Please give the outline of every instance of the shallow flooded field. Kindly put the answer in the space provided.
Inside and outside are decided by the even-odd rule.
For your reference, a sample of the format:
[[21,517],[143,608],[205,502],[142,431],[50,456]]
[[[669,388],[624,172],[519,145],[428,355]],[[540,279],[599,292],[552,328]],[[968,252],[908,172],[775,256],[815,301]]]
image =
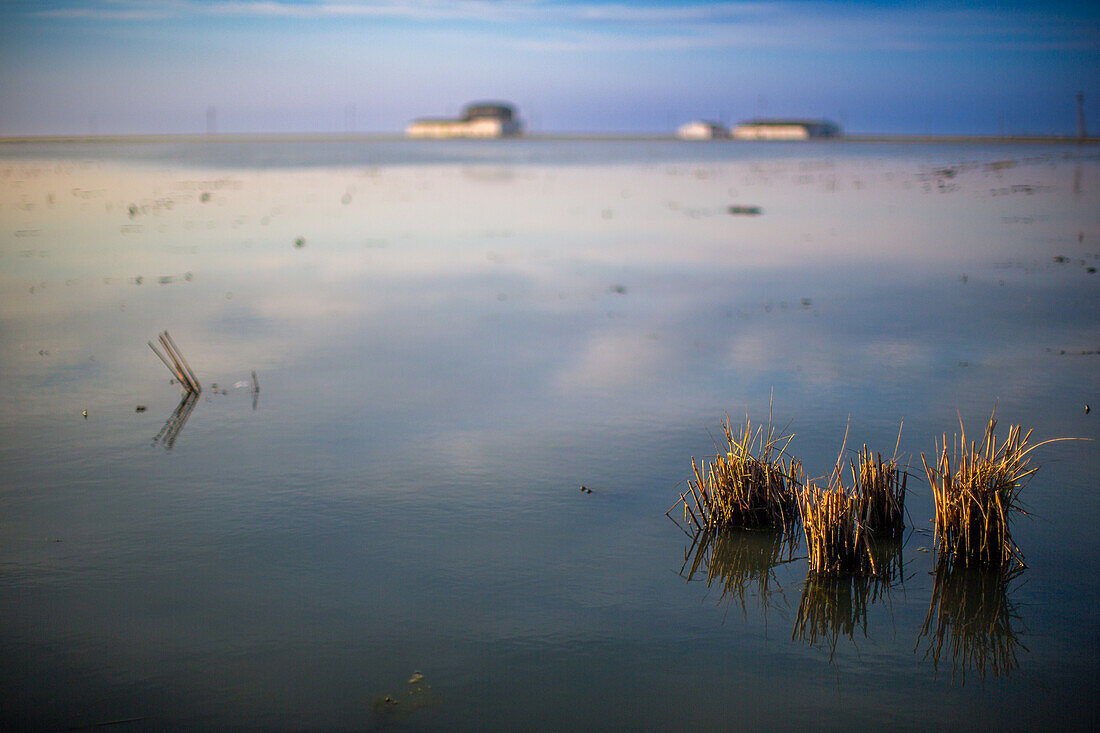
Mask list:
[[[862,725],[908,729],[1093,728],[1100,666],[1100,449],[1100,178],[1100,154],[1093,146],[540,142],[161,142],[144,144],[0,144],[0,727],[50,729],[116,723],[139,729],[847,729]],[[830,581],[807,574],[805,541],[792,548],[767,532],[738,532],[702,547],[666,515],[691,476],[691,459],[713,454],[723,418],[768,420],[769,409],[810,476],[827,475],[844,443],[892,453],[911,465],[905,538],[882,549],[888,576]],[[1041,467],[1021,494],[1029,514],[1013,530],[1029,567],[1013,579],[972,572],[934,573],[933,503],[920,458],[959,427],[979,433],[995,405],[1000,424],[1034,428],[1033,439],[1088,438],[1042,446],[1032,457]],[[204,387],[197,400],[182,400],[180,385],[148,346],[167,329]]]

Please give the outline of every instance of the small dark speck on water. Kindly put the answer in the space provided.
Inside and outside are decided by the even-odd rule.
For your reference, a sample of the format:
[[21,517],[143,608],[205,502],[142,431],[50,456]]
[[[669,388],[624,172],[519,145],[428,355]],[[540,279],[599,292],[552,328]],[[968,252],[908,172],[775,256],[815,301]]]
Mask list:
[[759,215],[763,212],[760,206],[730,205],[727,210],[730,215],[747,215],[754,216]]
[[1091,410],[1089,405],[1086,402],[1085,407],[1085,414],[1087,415],[1089,414]]
[[592,489],[585,487],[587,486],[582,485],[579,490],[583,493],[589,494],[593,493]]
[[1096,272],[1096,267],[1092,266],[1088,266],[1090,267],[1087,267],[1086,272],[1090,274],[1095,274]]
[[611,292],[618,294],[626,294],[627,290],[626,286],[620,284],[616,284],[611,287]]
[[204,203],[208,202],[209,201],[211,197],[209,193],[207,192],[203,192],[200,197],[200,201]]
[[82,411],[82,415],[84,419],[87,419],[88,415],[88,413],[86,409]]
[[143,412],[147,409],[145,405],[137,405],[135,408],[135,412],[139,413]]
[[294,240],[294,245],[296,248],[300,248],[304,247],[305,243],[305,239],[303,237],[299,237]]
[[1052,260],[1056,263],[1064,263],[1068,262],[1068,258],[1064,256],[1054,256]]

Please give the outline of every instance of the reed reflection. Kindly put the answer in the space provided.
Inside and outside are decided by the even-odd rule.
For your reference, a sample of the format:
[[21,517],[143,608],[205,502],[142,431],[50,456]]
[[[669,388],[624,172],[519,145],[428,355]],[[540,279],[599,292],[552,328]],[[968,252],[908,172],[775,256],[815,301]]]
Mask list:
[[153,443],[160,443],[167,450],[171,450],[198,402],[199,393],[195,392],[186,392],[180,402],[159,432],[153,439]]
[[987,676],[999,677],[1007,675],[1019,668],[1018,653],[1028,651],[1019,639],[1018,630],[1022,623],[1016,604],[1011,601],[1009,586],[1026,571],[1018,567],[970,567],[954,562],[945,554],[939,559],[934,576],[932,599],[917,641],[916,651],[925,645],[924,659],[932,658],[934,674],[938,673],[940,664],[950,658],[952,685],[956,679],[964,686],[967,672],[977,672],[984,683]]
[[778,597],[786,606],[786,599],[775,575],[775,568],[795,560],[794,553],[798,548],[798,537],[796,533],[785,533],[780,530],[729,529],[720,531],[704,531],[696,534],[690,547],[685,549],[685,556],[680,575],[690,583],[698,577],[704,581],[709,592],[713,586],[720,590],[719,603],[728,605],[735,601],[740,605],[743,616],[747,618],[746,598],[755,596],[765,615],[774,598]]
[[804,583],[792,638],[813,646],[827,644],[833,661],[838,641],[843,636],[854,642],[857,629],[868,639],[867,622],[868,608],[881,601],[889,601],[892,589],[903,582],[904,565],[902,543],[899,539],[884,537],[868,542],[875,569],[874,574],[857,572],[831,573],[809,571]]

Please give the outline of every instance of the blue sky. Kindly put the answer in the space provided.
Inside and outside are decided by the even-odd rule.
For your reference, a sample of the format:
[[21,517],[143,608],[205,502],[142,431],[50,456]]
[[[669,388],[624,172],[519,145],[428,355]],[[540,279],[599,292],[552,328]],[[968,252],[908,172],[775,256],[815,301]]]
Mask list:
[[1090,131],[1100,133],[1100,7],[1097,3],[951,2],[703,2],[688,0],[37,0],[0,0],[0,135],[204,132],[211,106],[220,132],[399,132],[415,116],[454,115],[470,100],[501,99],[513,101],[532,132],[668,132],[692,118],[718,119],[728,124],[759,115],[833,118],[852,133],[1075,133],[1075,93],[1084,91]]

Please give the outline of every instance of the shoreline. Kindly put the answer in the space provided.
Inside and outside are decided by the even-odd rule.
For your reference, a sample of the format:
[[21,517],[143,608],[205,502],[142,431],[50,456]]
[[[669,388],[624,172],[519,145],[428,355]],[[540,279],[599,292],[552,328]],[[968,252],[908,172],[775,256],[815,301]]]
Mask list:
[[484,139],[454,138],[443,140],[410,139],[402,134],[364,133],[318,133],[138,134],[92,135],[0,136],[0,145],[38,144],[152,144],[175,143],[199,144],[241,143],[350,142],[372,143],[385,142],[433,143],[444,142],[680,142],[687,144],[826,144],[847,143],[880,144],[1076,144],[1090,145],[1100,143],[1100,137],[1037,136],[955,135],[852,135],[804,140],[738,140],[734,139],[684,140],[670,134],[543,134]]

